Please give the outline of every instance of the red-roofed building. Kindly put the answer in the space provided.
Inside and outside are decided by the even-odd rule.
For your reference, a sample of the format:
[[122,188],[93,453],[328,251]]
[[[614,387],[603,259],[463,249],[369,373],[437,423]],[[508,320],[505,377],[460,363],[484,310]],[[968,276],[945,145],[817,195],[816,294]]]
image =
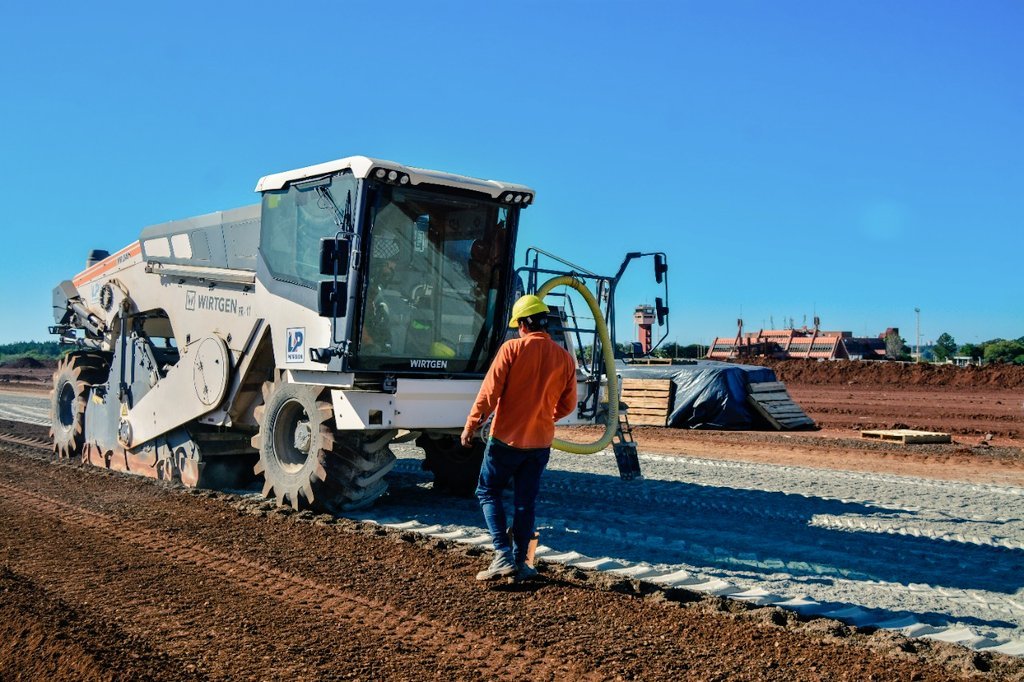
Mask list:
[[771,330],[743,333],[742,320],[738,320],[738,330],[735,337],[717,337],[709,349],[707,358],[719,360],[753,357],[829,359],[875,359],[884,360],[886,356],[885,337],[892,332],[898,334],[898,330],[891,328],[876,338],[859,338],[847,331],[824,331],[819,329],[817,317],[814,328]]

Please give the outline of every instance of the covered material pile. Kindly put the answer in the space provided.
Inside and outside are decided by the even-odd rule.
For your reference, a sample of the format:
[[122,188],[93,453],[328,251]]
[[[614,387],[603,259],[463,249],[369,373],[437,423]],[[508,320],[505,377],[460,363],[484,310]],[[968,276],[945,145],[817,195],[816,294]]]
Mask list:
[[729,429],[733,430],[771,428],[748,404],[747,399],[750,383],[769,382],[776,381],[776,375],[770,368],[704,360],[682,365],[642,366],[619,363],[616,370],[624,381],[631,379],[654,380],[670,380],[675,388],[673,401],[667,417],[666,426],[681,428]]

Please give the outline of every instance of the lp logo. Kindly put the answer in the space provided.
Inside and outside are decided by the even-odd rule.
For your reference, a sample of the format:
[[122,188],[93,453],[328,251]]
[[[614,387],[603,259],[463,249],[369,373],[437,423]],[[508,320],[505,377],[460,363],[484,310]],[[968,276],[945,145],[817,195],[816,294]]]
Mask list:
[[304,328],[288,328],[286,339],[286,362],[292,363],[295,362],[303,362],[304,358]]

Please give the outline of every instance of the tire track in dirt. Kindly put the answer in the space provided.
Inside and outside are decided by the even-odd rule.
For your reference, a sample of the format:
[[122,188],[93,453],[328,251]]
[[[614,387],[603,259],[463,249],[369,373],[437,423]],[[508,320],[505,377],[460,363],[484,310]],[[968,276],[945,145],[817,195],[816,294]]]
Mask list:
[[244,588],[249,588],[285,604],[318,609],[319,614],[330,617],[345,627],[361,631],[371,630],[381,638],[397,638],[405,644],[426,650],[441,650],[456,654],[467,669],[474,670],[485,679],[517,679],[521,676],[514,671],[526,666],[539,679],[573,677],[584,679],[578,669],[569,669],[559,660],[500,643],[487,637],[434,620],[243,557],[220,552],[196,542],[185,542],[135,526],[111,515],[100,513],[38,493],[0,483],[0,504],[13,502],[37,513],[53,517],[70,526],[85,527],[104,536],[155,553],[172,562],[188,564],[226,578]]
[[13,434],[0,433],[0,441],[21,445],[43,450],[50,450],[52,447],[52,442],[39,438],[18,436]]

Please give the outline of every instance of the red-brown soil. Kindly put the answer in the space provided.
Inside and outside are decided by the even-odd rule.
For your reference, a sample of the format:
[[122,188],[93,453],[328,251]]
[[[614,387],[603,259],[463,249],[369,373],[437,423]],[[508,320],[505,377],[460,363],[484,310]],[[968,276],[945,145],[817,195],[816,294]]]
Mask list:
[[772,368],[780,381],[796,384],[827,385],[864,385],[893,388],[932,387],[965,388],[971,389],[984,388],[998,390],[1024,388],[1024,366],[1014,365],[993,365],[962,367],[916,363],[867,361],[851,362],[847,361],[779,360],[762,359],[748,362]]
[[31,357],[20,357],[6,362],[0,363],[0,368],[11,369],[41,369],[52,365],[53,363],[48,364]]
[[33,392],[50,391],[52,377],[56,363],[45,363],[41,366],[22,366],[29,363],[14,361],[0,366],[0,387],[4,390],[21,390]]
[[990,434],[998,439],[990,442],[1020,442],[1024,437],[1024,366],[1001,365],[963,368],[922,364],[874,362],[823,362],[790,360],[768,362],[794,398],[822,429],[848,430],[902,428],[947,432],[964,437],[963,441],[978,442],[978,438]]
[[[24,446],[0,442],[0,679],[444,679],[893,680],[1024,679],[1024,662],[879,632],[872,634],[825,620],[802,621],[793,614],[675,590],[665,592],[624,579],[541,563],[545,583],[485,587],[472,579],[490,555],[450,543],[256,503],[217,493],[189,493],[157,483],[102,471],[49,463]],[[940,373],[908,366],[862,367],[867,363],[780,363],[775,370],[822,431],[786,433],[687,431],[641,427],[634,432],[644,451],[1024,485],[1022,385],[1015,367]],[[859,428],[900,426],[953,432],[952,445],[905,446],[861,440]],[[39,427],[0,421],[0,430],[45,436]],[[572,440],[585,440],[594,429],[560,430]],[[51,370],[45,370],[34,390],[44,390]]]
[[[477,550],[305,512],[299,514],[217,493],[191,493],[147,480],[49,462],[24,446],[3,444],[0,453],[0,679],[436,679],[875,680],[1024,679],[1024,661],[978,654],[953,646],[907,640],[888,633],[867,633],[826,620],[803,622],[790,613],[676,591],[654,591],[627,580],[543,564],[544,583],[486,586],[472,579],[490,557]],[[24,434],[39,430],[19,425]]]
[[[869,471],[944,479],[1024,485],[1024,366],[955,367],[873,362],[823,362],[799,360],[766,360],[761,363],[772,368],[794,399],[817,424],[818,430],[791,432],[753,432],[689,430],[637,427],[633,431],[642,451],[826,468]],[[951,433],[953,443],[948,445],[902,445],[862,439],[860,430],[906,428]],[[560,437],[578,441],[593,440],[600,431],[596,428],[559,429]]]

